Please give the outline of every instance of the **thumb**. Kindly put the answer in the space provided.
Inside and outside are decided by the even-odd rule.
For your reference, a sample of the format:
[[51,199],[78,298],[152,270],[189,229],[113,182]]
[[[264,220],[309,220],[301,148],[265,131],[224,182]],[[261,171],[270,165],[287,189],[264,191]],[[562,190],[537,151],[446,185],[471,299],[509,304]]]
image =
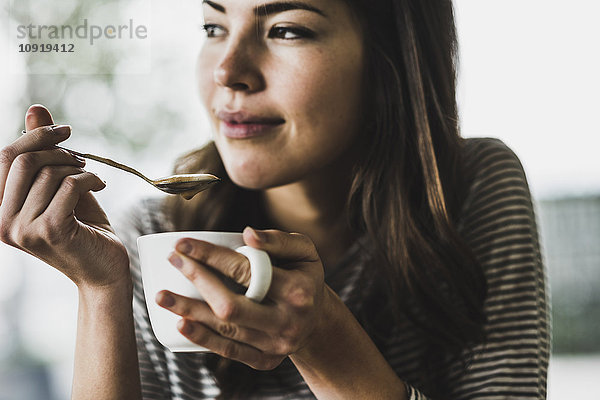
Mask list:
[[47,108],[39,104],[35,104],[30,106],[26,113],[25,122],[26,132],[42,126],[50,125],[54,124],[53,118]]
[[306,262],[318,262],[320,259],[314,244],[309,237],[299,233],[288,233],[278,230],[256,230],[250,227],[246,227],[243,232],[244,242],[248,245],[266,251],[270,255],[280,260]]

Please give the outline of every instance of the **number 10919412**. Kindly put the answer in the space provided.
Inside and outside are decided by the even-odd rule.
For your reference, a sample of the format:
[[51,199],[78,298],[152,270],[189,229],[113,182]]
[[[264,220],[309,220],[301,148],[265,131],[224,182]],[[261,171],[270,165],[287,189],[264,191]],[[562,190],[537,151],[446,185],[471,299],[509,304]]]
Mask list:
[[54,52],[59,53],[74,53],[74,44],[53,44],[49,43],[43,44],[19,44],[19,53],[33,53],[37,52],[44,53]]

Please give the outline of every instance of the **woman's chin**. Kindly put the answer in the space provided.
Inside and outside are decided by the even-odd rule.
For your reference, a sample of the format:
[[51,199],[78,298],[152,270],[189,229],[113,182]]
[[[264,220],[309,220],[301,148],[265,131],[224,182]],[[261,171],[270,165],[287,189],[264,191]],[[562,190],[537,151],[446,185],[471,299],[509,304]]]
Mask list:
[[246,172],[242,171],[238,172],[234,171],[228,173],[233,183],[245,189],[252,190],[260,190],[269,187],[269,179],[263,174],[250,174]]
[[223,159],[225,168],[229,177],[236,185],[249,190],[261,190],[288,184],[298,179],[298,169],[290,171],[287,167],[277,160],[272,160],[266,157],[262,158],[257,157],[249,158],[242,155],[237,155],[237,157],[224,157]]
[[242,172],[238,173],[228,173],[233,183],[242,188],[250,190],[263,190],[287,184],[289,182],[283,179],[277,179],[281,177],[272,176],[267,174],[250,174]]

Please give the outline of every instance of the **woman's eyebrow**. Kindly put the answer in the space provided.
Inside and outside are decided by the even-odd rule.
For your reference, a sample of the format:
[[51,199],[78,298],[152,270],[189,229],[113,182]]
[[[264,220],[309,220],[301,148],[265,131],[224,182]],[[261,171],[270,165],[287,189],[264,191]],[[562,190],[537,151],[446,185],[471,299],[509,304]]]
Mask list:
[[208,0],[203,0],[202,4],[206,4],[218,11],[224,13],[226,13],[226,11],[225,7],[212,1]]
[[254,9],[255,15],[260,16],[267,16],[272,14],[279,13],[285,11],[294,10],[298,9],[310,11],[317,13],[324,17],[326,17],[323,11],[315,7],[305,3],[298,1],[283,1],[279,2],[266,3],[258,6]]
[[[324,17],[326,17],[325,13],[321,10],[311,5],[298,1],[279,1],[277,2],[267,3],[259,5],[254,8],[254,14],[259,17],[263,17],[282,12],[292,10],[300,9],[314,12]],[[208,5],[219,12],[226,13],[226,8],[223,6],[210,0],[203,0],[203,3]]]

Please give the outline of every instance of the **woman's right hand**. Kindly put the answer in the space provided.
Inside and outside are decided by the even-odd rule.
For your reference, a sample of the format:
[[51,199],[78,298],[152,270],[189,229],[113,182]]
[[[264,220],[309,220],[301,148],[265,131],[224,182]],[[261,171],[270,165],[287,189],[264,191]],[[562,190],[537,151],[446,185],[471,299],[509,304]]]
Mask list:
[[127,251],[112,230],[106,215],[90,191],[101,191],[106,184],[95,175],[82,169],[86,162],[54,146],[70,137],[70,126],[66,125],[51,127],[54,123],[48,109],[39,105],[33,105],[27,111],[25,120],[27,133],[0,151],[0,240],[35,256],[61,271],[80,288],[106,288],[130,283]]

